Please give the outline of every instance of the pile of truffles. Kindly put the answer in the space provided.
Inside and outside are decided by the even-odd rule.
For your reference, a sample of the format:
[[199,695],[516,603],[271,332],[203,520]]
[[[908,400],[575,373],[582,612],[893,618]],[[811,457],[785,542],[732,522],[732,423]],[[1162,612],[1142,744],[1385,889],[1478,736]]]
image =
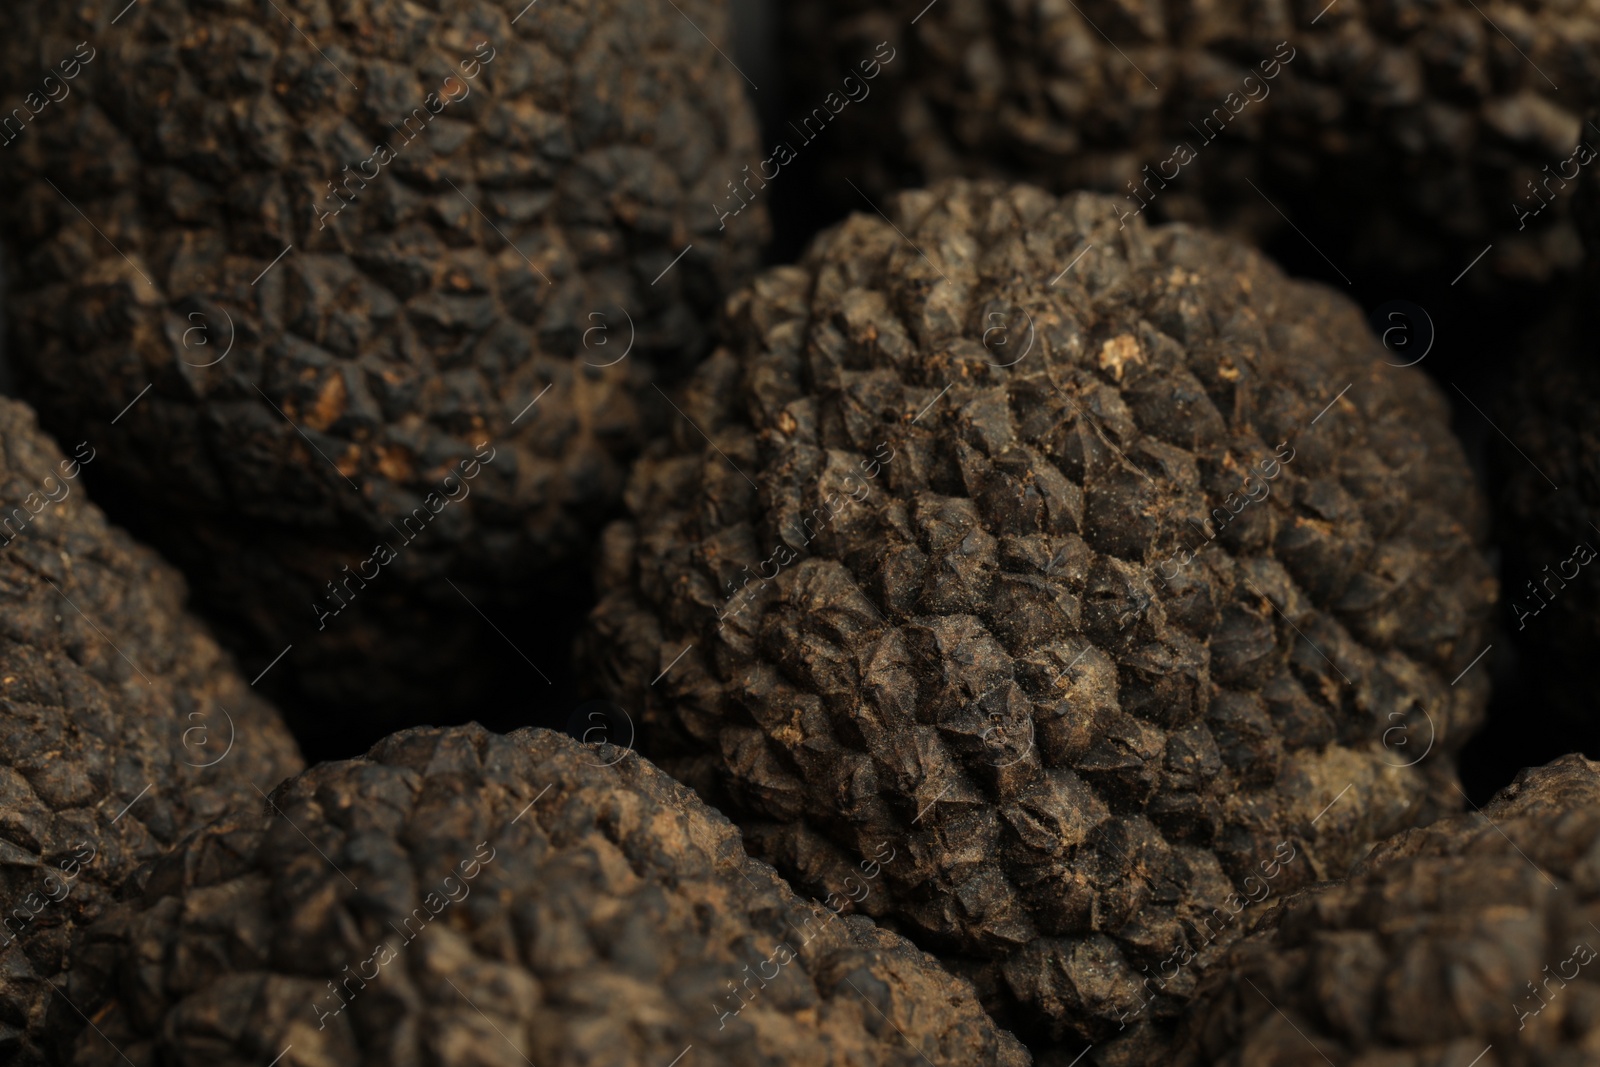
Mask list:
[[28,1067],[1206,1067],[1576,1067],[1600,1051],[1600,724],[1589,675],[1600,647],[1600,388],[1593,303],[1600,267],[1600,3],[1146,5],[1040,0],[535,0],[138,0],[0,9],[0,1061]]

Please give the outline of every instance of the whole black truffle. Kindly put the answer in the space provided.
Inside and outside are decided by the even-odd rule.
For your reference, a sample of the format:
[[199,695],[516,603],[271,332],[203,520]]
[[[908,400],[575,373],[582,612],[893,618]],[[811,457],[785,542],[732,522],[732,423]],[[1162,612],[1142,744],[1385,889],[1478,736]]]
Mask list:
[[749,858],[729,822],[636,755],[533,729],[501,737],[475,727],[407,730],[382,741],[363,759],[319,765],[275,791],[271,810],[220,822],[192,838],[150,876],[145,891],[85,936],[94,961],[73,978],[106,996],[98,1032],[84,1030],[75,1051],[75,1064],[153,1063],[282,1064],[632,1065],[948,1064],[1026,1067],[1026,1050],[984,1017],[970,986],[895,935],[795,896],[770,868]]
[[1589,7],[1538,1],[1513,7],[1454,0],[1428,5],[1329,3],[1107,4],[1028,0],[825,0],[784,5],[794,91],[777,140],[820,171],[822,184],[846,210],[863,210],[862,198],[948,176],[989,176],[1032,181],[1060,191],[1091,187],[1118,195],[1120,209],[1266,234],[1283,226],[1280,208],[1330,241],[1342,269],[1369,272],[1399,267],[1451,277],[1492,242],[1486,263],[1464,284],[1477,286],[1495,274],[1535,280],[1576,265],[1581,255],[1571,222],[1571,181],[1600,156],[1600,132],[1582,122],[1600,87],[1600,17]]
[[1524,773],[1482,811],[1456,816],[1386,843],[1343,884],[1306,892],[1270,914],[1262,928],[1235,946],[1198,995],[1177,1062],[1184,1066],[1382,1064],[1391,1067],[1478,1063],[1498,1067],[1558,1067],[1593,1062],[1600,1037],[1600,869],[1594,862],[1600,839],[1600,775],[1596,764],[1576,755]]
[[1152,999],[1140,993],[1145,970],[1229,939],[1238,895],[1342,874],[1368,842],[1457,803],[1450,757],[1482,714],[1488,678],[1472,669],[1496,586],[1478,546],[1485,513],[1436,390],[1416,372],[1391,369],[1351,303],[1324,288],[1289,281],[1256,252],[1185,226],[1121,225],[1108,198],[1082,194],[1059,200],[1031,187],[957,182],[897,197],[887,218],[859,214],[818,238],[800,265],[771,270],[729,301],[736,347],[713,356],[685,389],[672,436],[637,462],[626,499],[634,518],[608,528],[583,659],[608,695],[641,720],[641,745],[736,818],[757,850],[805,884],[827,881],[885,840],[907,844],[862,906],[969,973],[1014,1025],[1099,1041],[1171,1013],[1192,988],[1193,968]]
[[18,267],[10,276],[20,379],[49,427],[101,443],[105,466],[151,538],[189,569],[201,596],[263,665],[290,643],[298,646],[279,672],[323,703],[433,704],[446,680],[470,680],[474,649],[503,650],[477,609],[505,623],[511,590],[582,549],[617,502],[627,465],[663,404],[651,383],[704,351],[709,312],[755,259],[765,220],[757,208],[721,225],[707,206],[751,154],[756,134],[742,79],[713,43],[729,36],[722,0],[416,4],[234,3],[146,0],[122,12],[76,5],[8,5],[0,17],[5,97],[31,99],[40,109],[0,128],[6,155],[2,219]]
[[67,972],[77,964],[72,935],[102,912],[149,863],[171,849],[182,836],[231,811],[253,810],[281,779],[302,767],[297,748],[275,711],[251,690],[203,627],[184,610],[185,586],[179,574],[114,526],[85,498],[82,476],[107,458],[92,440],[75,444],[70,459],[37,428],[33,413],[20,402],[0,398],[0,1060],[25,1067],[43,1065],[50,1036],[82,1025],[75,999],[64,993]]

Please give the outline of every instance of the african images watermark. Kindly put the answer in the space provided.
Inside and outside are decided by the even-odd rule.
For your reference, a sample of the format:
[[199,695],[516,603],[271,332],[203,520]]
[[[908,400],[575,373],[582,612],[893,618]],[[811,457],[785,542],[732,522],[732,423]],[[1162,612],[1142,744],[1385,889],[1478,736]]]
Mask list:
[[[871,91],[867,83],[879,76],[883,66],[893,61],[898,52],[885,41],[877,45],[873,57],[859,62],[860,78],[853,74],[845,76],[842,82],[843,96],[837,91],[828,92],[821,105],[813,108],[801,121],[801,127],[788,123],[803,139],[802,146],[809,144],[818,137],[832,120],[852,102],[859,103],[867,99]],[[711,205],[719,220],[719,230],[725,229],[727,218],[736,216],[752,203],[760,191],[797,157],[797,150],[786,141],[777,143],[770,155],[758,164],[758,174],[750,176],[748,164],[743,169],[745,175],[742,185],[750,197],[747,202],[733,179],[726,183],[740,206],[723,211]],[[752,180],[760,181],[760,188],[752,190],[749,185]]]
[[[756,964],[756,974],[750,975],[751,965],[747,964],[741,969],[747,974],[742,982],[728,981],[730,995],[737,1003],[737,1007],[722,1010],[714,1001],[712,1007],[719,1020],[719,1030],[725,1029],[729,1017],[737,1017],[748,1004],[745,997],[739,994],[741,985],[751,1003],[767,985],[778,978],[783,967],[797,957],[798,953],[789,940],[777,943],[767,957]],[[851,900],[859,904],[870,893],[869,882],[877,877],[883,867],[895,858],[898,850],[892,849],[889,857],[882,857],[882,850],[888,842],[880,842],[874,853],[876,858],[862,861],[859,865],[865,877],[860,885],[861,895],[849,894]],[[844,905],[842,901],[837,907],[832,903],[839,896],[831,891],[823,905],[830,914],[818,929],[824,929],[842,914]],[[810,929],[818,916],[813,912],[804,919],[796,934],[805,933],[800,945],[806,945],[817,936],[817,930]],[[853,877],[845,879],[847,888],[854,881]],[[763,968],[771,965],[772,971],[769,975]],[[759,983],[755,989],[751,989],[751,982]]]
[[609,745],[614,752],[609,760],[595,762],[584,760],[588,766],[605,767],[614,766],[632,751],[637,732],[631,715],[620,705],[611,701],[595,699],[584,702],[569,715],[566,725],[566,733],[583,744],[601,749]]
[[[860,885],[855,885],[855,879],[853,875],[844,879],[845,894],[852,903],[859,904],[870,895],[870,882],[876,878],[883,867],[894,860],[898,851],[891,847],[889,857],[882,857],[882,848],[889,847],[886,840],[877,845],[874,853],[875,859],[861,861],[858,866],[864,876]],[[837,893],[830,891],[821,903],[836,915],[842,913],[844,904]],[[855,889],[860,889],[860,896],[856,895]]]
[[[1197,935],[1204,931],[1204,943],[1187,940],[1157,965],[1158,974],[1150,975],[1148,963],[1142,969],[1147,976],[1141,984],[1142,990],[1150,991],[1154,982],[1153,994],[1159,994],[1186,966],[1251,904],[1260,904],[1272,894],[1271,882],[1298,855],[1295,847],[1286,840],[1274,847],[1274,859],[1262,861],[1259,865],[1262,875],[1249,875],[1243,881],[1244,897],[1237,892],[1231,893],[1223,905],[1228,909],[1228,915],[1220,915],[1221,908],[1213,908],[1201,927],[1193,931]],[[1155,999],[1153,995],[1141,1002],[1137,1009],[1121,1013],[1119,1030],[1125,1028],[1128,1018],[1138,1016]],[[1259,897],[1249,887],[1250,881],[1257,881],[1261,891]],[[1213,919],[1221,920],[1214,929],[1211,924]]]
[[1369,323],[1382,344],[1389,352],[1403,358],[1414,356],[1401,363],[1384,362],[1389,366],[1400,368],[1414,366],[1427,356],[1435,340],[1435,330],[1431,317],[1425,309],[1409,300],[1395,300],[1387,302],[1375,309],[1369,318]]
[[[202,369],[217,365],[230,355],[237,337],[237,329],[227,309],[190,296],[177,303],[174,316],[169,319],[167,330],[169,339],[173,340],[186,352],[199,355],[210,355],[209,349],[221,347],[221,354],[201,362],[190,361],[182,355],[177,355],[178,360],[187,366]],[[226,344],[219,346],[213,344],[211,333],[213,315],[218,315],[227,326],[228,334]]]
[[[1511,602],[1511,607],[1517,618],[1519,631],[1525,629],[1527,620],[1540,614],[1549,604],[1546,598],[1553,602],[1569,581],[1575,580],[1581,567],[1594,560],[1597,552],[1586,541],[1575,546],[1572,555],[1558,564],[1555,574],[1548,563],[1542,569],[1545,575],[1536,588],[1532,579],[1526,582],[1529,593],[1537,603],[1537,607],[1526,608],[1516,601]],[[1570,574],[1564,568],[1571,564],[1573,568]],[[1546,596],[1539,594],[1541,588]],[[1555,589],[1550,585],[1555,582]]]
[[[815,537],[853,503],[864,502],[870,495],[870,487],[864,480],[860,486],[860,495],[848,488],[851,481],[856,479],[856,474],[845,475],[843,500],[839,492],[827,493],[809,515],[789,531],[790,537],[776,547],[770,556],[756,565],[756,575],[763,583],[754,593],[744,596],[751,580],[749,566],[743,567],[744,581],[736,588],[732,578],[726,583],[727,601],[731,603],[736,598],[741,598],[736,610],[726,610],[718,616],[720,629],[727,619],[742,613],[765,586],[777,577],[782,568],[793,562]],[[880,442],[874,449],[873,458],[863,459],[858,466],[868,479],[875,479],[882,468],[893,460],[898,452],[885,442]],[[772,574],[766,574],[762,568],[772,567]],[[882,454],[884,448],[890,449],[887,457]]]
[[[1188,123],[1202,138],[1202,148],[1219,137],[1231,121],[1253,102],[1263,102],[1271,92],[1269,82],[1281,73],[1281,65],[1291,62],[1298,53],[1286,40],[1278,44],[1273,58],[1260,61],[1261,76],[1247,75],[1241,85],[1244,96],[1237,92],[1227,93],[1220,106],[1213,107],[1210,113],[1201,119],[1201,127]],[[1158,174],[1152,175],[1148,164],[1142,168],[1144,175],[1142,183],[1145,197],[1140,196],[1133,179],[1126,183],[1139,205],[1137,209],[1119,214],[1119,228],[1126,228],[1125,218],[1140,214],[1156,197],[1158,190],[1150,188],[1152,182],[1159,183],[1159,189],[1165,189],[1167,182],[1176,179],[1184,166],[1197,157],[1198,151],[1188,142],[1182,142],[1175,146],[1172,155],[1155,165]],[[1165,169],[1169,165],[1172,169],[1169,174]]]
[[[461,474],[449,474],[440,482],[443,492],[431,491],[424,497],[422,505],[400,519],[400,526],[395,527],[408,545],[424,532],[437,515],[450,505],[464,500],[471,493],[467,483],[482,472],[479,460],[490,464],[498,452],[485,441],[478,444],[473,458],[462,460],[459,465]],[[382,568],[398,558],[400,552],[385,540],[375,546],[370,556],[357,565],[356,571],[352,573],[348,565],[341,565],[343,577],[338,588],[333,580],[327,583],[329,607],[324,607],[314,600],[311,606],[318,619],[318,631],[325,629],[327,620],[340,614],[366,585],[378,577]],[[448,484],[453,480],[458,482],[454,490]],[[365,571],[369,564],[373,568],[370,574]],[[482,451],[486,448],[490,449],[487,457]],[[339,588],[344,590],[344,596],[340,597]],[[358,588],[350,588],[353,581]]]
[[[355,165],[358,173],[350,173],[351,167],[348,163],[341,168],[345,175],[340,184],[349,201],[342,196],[333,181],[328,181],[329,199],[339,205],[330,211],[313,204],[312,209],[318,216],[319,230],[326,228],[328,220],[335,217],[358,198],[351,190],[350,181],[359,182],[361,190],[366,190],[367,182],[376,180],[384,167],[393,162],[409,144],[422,134],[434,117],[442,113],[451,103],[458,103],[470,96],[471,88],[466,82],[473,80],[482,72],[482,66],[493,61],[498,52],[486,40],[475,47],[474,53],[478,58],[463,59],[458,65],[466,81],[453,75],[445,79],[438,93],[431,92],[426,95],[421,106],[415,108],[397,125],[390,121],[390,126],[406,140],[376,144],[372,154]],[[490,54],[485,57],[483,49],[488,49]]]
[[52,903],[59,903],[69,895],[72,883],[79,873],[80,867],[92,861],[98,852],[90,842],[79,842],[71,846],[72,854],[58,865],[56,874],[47,875],[44,880],[43,895],[36,891],[30,894],[4,918],[2,925],[8,935],[3,944],[9,945],[15,941],[32,921]]
[[22,134],[31,120],[35,119],[52,102],[61,103],[70,95],[71,89],[67,84],[81,73],[82,66],[92,62],[98,53],[86,40],[78,45],[72,56],[58,63],[60,77],[53,73],[44,76],[39,89],[28,93],[23,99],[23,106],[14,109],[0,121],[0,145],[8,146]]
[[[1530,193],[1539,206],[1535,209],[1526,210],[1515,203],[1511,205],[1519,220],[1519,231],[1525,229],[1528,220],[1536,217],[1556,199],[1557,194],[1565,190],[1568,182],[1577,179],[1580,169],[1595,159],[1597,151],[1585,141],[1580,141],[1572,153],[1558,165],[1558,173],[1554,175],[1549,174],[1550,164],[1544,166],[1545,175],[1537,187],[1531,179],[1527,182]],[[1573,167],[1570,174],[1562,173],[1560,169],[1569,164]],[[1561,184],[1559,189],[1551,190],[1550,183],[1553,179]],[[1540,186],[1549,197],[1548,202],[1540,193]]]
[[[1540,985],[1553,1001],[1560,989],[1564,989],[1567,982],[1576,978],[1581,968],[1594,959],[1597,953],[1585,942],[1575,944],[1571,955],[1557,966],[1557,974],[1551,975],[1547,973]],[[1511,1004],[1519,1022],[1518,1031],[1524,1029],[1528,1018],[1535,1017],[1543,1011],[1548,1005],[1532,981],[1526,983],[1532,995],[1539,1003],[1539,1008],[1526,1011],[1518,1009],[1515,1001]],[[1549,983],[1553,980],[1558,981],[1561,987],[1556,990],[1550,990]],[[1569,974],[1565,973],[1564,967],[1569,964],[1573,965],[1573,971]],[[1546,965],[1542,971],[1549,972],[1552,966]],[[1585,955],[1579,959],[1580,952]]]
[[187,757],[193,755],[198,757],[209,755],[207,750],[211,740],[211,725],[203,711],[188,712],[187,719],[191,724],[182,731],[180,741],[184,754],[183,763],[201,770],[217,765],[230,754],[236,738],[236,729],[230,713],[218,702],[217,709],[221,711],[228,728],[228,736],[220,754],[211,759],[192,760]]
[[[587,351],[599,354],[598,350],[606,347],[610,341],[609,332],[612,324],[608,321],[608,315],[601,311],[589,312],[588,321],[593,324],[585,329],[581,337],[582,346]],[[630,336],[620,355],[613,359],[603,362],[591,362],[585,357],[582,362],[587,366],[602,369],[613,366],[625,359],[630,354],[636,340],[637,330],[627,310],[620,305],[616,305],[616,310],[620,312],[630,329]]]
[[[475,859],[469,858],[455,865],[459,875],[446,876],[440,883],[441,892],[429,891],[424,897],[422,903],[403,919],[398,927],[391,919],[388,924],[405,940],[398,947],[403,950],[425,930],[430,922],[453,903],[459,903],[471,895],[470,883],[496,855],[496,850],[484,840],[474,850]],[[328,1018],[340,1014],[366,985],[380,976],[381,969],[398,956],[399,952],[394,946],[392,938],[387,937],[373,948],[373,952],[356,966],[356,971],[341,978],[337,985],[330,979],[327,984],[338,1005],[335,1009],[325,1009],[314,1002],[310,1005],[319,1023],[319,1030],[324,1029]],[[352,966],[347,964],[342,970],[349,972]],[[371,964],[370,974],[362,968]],[[355,990],[351,989],[350,982],[356,982]],[[487,846],[488,856],[482,853]]]
[[[58,466],[61,476],[47,475],[42,481],[37,491],[31,492],[24,498],[20,506],[12,508],[9,514],[0,519],[0,534],[4,539],[0,547],[8,546],[26,527],[31,519],[35,518],[52,504],[59,503],[70,495],[71,487],[67,483],[76,478],[82,467],[95,459],[96,451],[85,441],[78,444],[73,453],[76,459],[62,460]],[[57,483],[53,489],[49,484],[53,481]],[[89,455],[82,454],[87,448]]]

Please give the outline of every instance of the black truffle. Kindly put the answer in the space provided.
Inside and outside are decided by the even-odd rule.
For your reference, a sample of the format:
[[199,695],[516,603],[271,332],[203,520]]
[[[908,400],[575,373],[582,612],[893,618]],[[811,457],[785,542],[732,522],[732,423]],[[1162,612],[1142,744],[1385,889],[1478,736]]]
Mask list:
[[0,17],[6,100],[47,85],[62,100],[0,130],[7,155],[2,218],[20,269],[10,276],[20,379],[48,425],[73,438],[92,437],[147,535],[188,569],[199,593],[263,666],[290,642],[299,646],[279,672],[324,704],[433,705],[449,680],[473,679],[473,650],[500,646],[475,609],[502,620],[531,575],[573,559],[616,505],[627,465],[661,403],[652,383],[704,352],[708,314],[755,257],[765,222],[759,207],[721,225],[709,205],[752,153],[756,131],[741,77],[713,44],[729,35],[722,0],[505,3],[219,4],[195,0],[145,0],[125,11],[72,5],[8,5]]
[[780,134],[846,210],[863,210],[862,198],[955,175],[1022,179],[1063,191],[1088,187],[1116,194],[1120,210],[1268,234],[1283,227],[1281,208],[1328,247],[1344,269],[1370,274],[1399,268],[1451,276],[1492,242],[1486,263],[1464,284],[1474,287],[1496,275],[1536,280],[1576,266],[1581,255],[1571,222],[1571,180],[1600,154],[1600,133],[1584,125],[1600,69],[1600,22],[1591,11],[1545,3],[1500,8],[1453,0],[1431,5],[1329,3],[1197,4],[1079,4],[1042,0],[826,0],[785,5],[785,50],[796,85]]
[[275,791],[272,811],[221,821],[192,838],[151,875],[144,892],[85,936],[92,959],[73,979],[104,994],[99,1032],[83,1030],[72,1063],[175,1063],[308,1065],[370,1063],[436,1065],[630,1065],[948,1064],[1026,1067],[1026,1050],[984,1017],[971,988],[894,934],[796,897],[769,867],[748,858],[732,825],[635,754],[534,729],[500,737],[475,727],[408,730],[384,740],[363,759],[319,765]]
[[279,781],[302,767],[296,746],[275,711],[251,690],[204,628],[184,610],[185,586],[179,574],[114,526],[86,499],[81,478],[107,458],[92,440],[76,444],[69,459],[37,428],[33,413],[20,402],[0,398],[0,1060],[25,1067],[44,1065],[51,1036],[82,1026],[75,999],[65,992],[68,970],[77,965],[73,932],[96,919],[143,870],[189,832],[231,811],[252,810]]
[[735,347],[716,353],[685,388],[673,434],[637,462],[626,498],[633,517],[607,529],[598,579],[603,594],[583,641],[587,674],[639,720],[644,749],[739,820],[755,850],[806,885],[828,882],[885,839],[907,846],[862,906],[967,972],[1011,1025],[1099,1042],[1171,1014],[1193,988],[1193,967],[1160,991],[1143,983],[1165,961],[1225,944],[1239,925],[1227,914],[1240,899],[1342,874],[1369,842],[1458,803],[1450,757],[1482,715],[1488,677],[1474,669],[1496,585],[1480,550],[1485,513],[1437,392],[1418,372],[1391,368],[1352,304],[1322,287],[1289,281],[1256,252],[1187,227],[1119,223],[1107,198],[1081,194],[1059,200],[1029,186],[953,182],[896,197],[886,218],[860,214],[819,237],[799,266],[772,269],[729,301]]
[[1386,843],[1343,884],[1304,893],[1270,914],[1261,928],[1236,946],[1197,998],[1177,1063],[1183,1066],[1378,1064],[1406,1067],[1472,1063],[1542,1067],[1592,1062],[1600,1033],[1600,934],[1592,920],[1600,915],[1600,871],[1593,860],[1600,841],[1600,776],[1594,763],[1575,755],[1524,773],[1482,811],[1456,816]]

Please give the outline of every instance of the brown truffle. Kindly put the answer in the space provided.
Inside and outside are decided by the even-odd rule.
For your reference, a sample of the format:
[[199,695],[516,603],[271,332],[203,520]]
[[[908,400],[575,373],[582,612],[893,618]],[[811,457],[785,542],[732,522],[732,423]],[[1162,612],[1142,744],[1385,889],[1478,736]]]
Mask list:
[[1600,870],[1593,862],[1600,837],[1600,767],[1576,754],[1524,773],[1482,811],[1456,816],[1386,843],[1343,884],[1303,893],[1272,913],[1263,928],[1235,946],[1198,995],[1177,1062],[1184,1067],[1242,1067],[1247,1064],[1414,1067],[1477,1063],[1484,1067],[1562,1067],[1593,1062],[1600,1045]]
[[663,405],[651,383],[704,352],[707,324],[723,290],[754,265],[765,222],[759,207],[721,224],[709,205],[752,153],[756,131],[741,77],[714,45],[729,33],[723,0],[504,3],[220,4],[191,0],[146,0],[129,8],[9,4],[0,15],[0,80],[8,103],[48,82],[62,101],[0,131],[6,157],[1,215],[20,268],[11,276],[19,377],[48,427],[99,443],[105,468],[152,539],[190,571],[201,599],[236,628],[254,666],[297,644],[281,671],[323,703],[432,706],[447,680],[471,679],[474,650],[500,645],[475,608],[505,623],[511,590],[581,551],[616,504],[628,462]]
[[715,354],[684,391],[673,435],[637,462],[626,498],[633,517],[608,529],[583,661],[608,694],[637,717],[644,750],[737,818],[756,850],[806,886],[831,879],[884,840],[907,844],[862,906],[973,976],[1009,1025],[1099,1041],[1171,1014],[1193,986],[1193,967],[1159,991],[1142,985],[1168,959],[1207,952],[1233,935],[1237,901],[1343,873],[1368,842],[1458,803],[1450,757],[1480,718],[1489,683],[1476,658],[1496,586],[1480,549],[1485,513],[1437,392],[1417,371],[1392,369],[1351,303],[1322,287],[1291,282],[1256,252],[1185,226],[1120,225],[1103,196],[1055,198],[1028,186],[954,182],[896,197],[886,218],[861,214],[820,236],[800,265],[771,270],[729,302],[736,347]]
[[910,945],[860,916],[842,916],[795,896],[768,866],[748,858],[732,825],[637,755],[536,729],[501,736],[474,727],[404,731],[381,742],[363,759],[319,765],[275,791],[272,811],[222,821],[194,837],[152,874],[143,893],[85,936],[93,965],[73,976],[86,988],[106,990],[99,1032],[83,1030],[72,1062],[82,1065],[177,1063],[318,1065],[355,1063],[655,1067],[876,1064],[1026,1067],[1027,1051],[984,1017],[971,988]]
[[0,398],[0,1061],[40,1067],[50,1035],[82,1025],[74,999],[63,993],[68,970],[77,965],[71,939],[185,834],[231,811],[253,810],[282,778],[302,768],[296,746],[273,709],[253,692],[202,626],[184,610],[185,584],[175,571],[106,520],[84,494],[82,476],[106,456],[91,442],[76,444],[69,459],[37,428],[33,413],[20,402]]

